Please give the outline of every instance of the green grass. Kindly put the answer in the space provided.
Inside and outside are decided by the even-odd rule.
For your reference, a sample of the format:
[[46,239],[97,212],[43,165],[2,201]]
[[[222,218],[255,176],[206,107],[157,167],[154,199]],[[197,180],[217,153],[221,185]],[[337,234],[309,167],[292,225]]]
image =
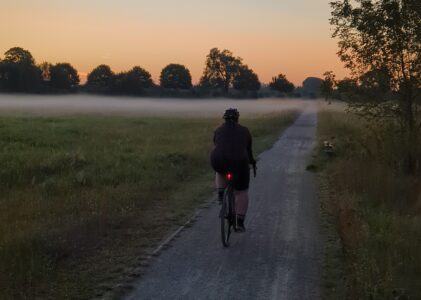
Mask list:
[[[317,170],[321,170],[322,184],[326,187],[323,193],[322,203],[333,217],[335,225],[341,238],[345,256],[348,291],[348,298],[356,299],[421,299],[421,182],[419,176],[408,176],[401,172],[400,161],[404,153],[390,127],[383,127],[372,128],[362,120],[350,114],[324,111],[319,113],[318,133],[319,145],[318,154],[314,162]],[[334,136],[335,154],[332,158],[323,153],[322,142],[331,138]],[[325,284],[333,280],[334,284],[325,287],[324,294],[335,293],[329,287],[335,287],[337,274],[328,269]],[[331,251],[327,258],[334,256]],[[333,245],[328,243],[327,247]]]
[[[130,275],[139,264],[142,254],[153,247],[175,226],[182,224],[191,214],[195,207],[211,195],[213,188],[212,172],[208,162],[213,130],[221,121],[216,119],[123,118],[119,117],[69,117],[51,118],[9,116],[0,118],[0,299],[20,298],[61,299],[85,299],[102,295],[114,285]],[[254,139],[256,154],[269,147],[280,133],[297,116],[293,111],[250,119],[245,119],[241,122],[250,128]]]

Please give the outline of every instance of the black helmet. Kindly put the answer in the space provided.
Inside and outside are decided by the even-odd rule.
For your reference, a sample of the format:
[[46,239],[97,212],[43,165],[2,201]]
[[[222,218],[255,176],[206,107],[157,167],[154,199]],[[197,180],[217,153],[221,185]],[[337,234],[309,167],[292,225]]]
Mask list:
[[240,115],[237,109],[235,108],[230,108],[226,110],[223,116],[223,118],[227,121],[233,121],[238,122],[238,120]]

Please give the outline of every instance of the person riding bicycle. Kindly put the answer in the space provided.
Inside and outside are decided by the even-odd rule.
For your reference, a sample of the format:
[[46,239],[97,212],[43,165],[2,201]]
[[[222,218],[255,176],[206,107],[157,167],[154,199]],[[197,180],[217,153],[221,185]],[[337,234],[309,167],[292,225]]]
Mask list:
[[234,108],[230,108],[225,111],[223,118],[226,122],[220,126],[215,130],[213,140],[215,144],[210,156],[211,165],[216,173],[216,187],[218,191],[218,199],[220,204],[223,200],[224,190],[228,184],[224,176],[228,173],[232,173],[233,177],[233,184],[235,191],[235,197],[237,220],[237,230],[241,231],[245,231],[244,222],[248,206],[248,192],[250,177],[250,173],[249,164],[251,164],[256,171],[256,162],[253,156],[252,149],[252,138],[248,128],[238,124],[239,116],[238,110]]

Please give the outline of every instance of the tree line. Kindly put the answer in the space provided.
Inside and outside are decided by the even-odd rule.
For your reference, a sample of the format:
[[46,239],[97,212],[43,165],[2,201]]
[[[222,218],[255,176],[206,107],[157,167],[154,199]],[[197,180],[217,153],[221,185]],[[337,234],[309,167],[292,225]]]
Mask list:
[[[249,96],[255,94],[261,89],[262,85],[257,75],[248,65],[244,64],[242,58],[234,56],[232,52],[228,50],[211,49],[206,58],[203,74],[198,84],[193,86],[190,70],[182,64],[170,64],[163,68],[160,75],[158,85],[154,83],[150,73],[140,66],[135,66],[128,71],[116,73],[107,65],[102,64],[93,69],[88,75],[85,85],[80,85],[80,78],[76,69],[69,63],[61,63],[53,64],[46,62],[37,65],[35,60],[29,51],[19,47],[14,47],[4,52],[4,58],[0,60],[0,92],[46,93],[65,93],[81,91],[90,93],[107,94],[141,95],[162,94],[168,96],[179,93],[186,95],[190,94],[195,96],[208,95],[212,96],[219,95],[227,95],[232,92],[240,95]],[[270,83],[265,88],[272,97],[274,93],[281,93],[290,96],[296,88],[283,73],[273,77]]]
[[386,129],[396,137],[395,147],[401,151],[401,157],[397,157],[393,163],[408,174],[418,174],[421,169],[421,63],[421,6],[418,0],[389,0],[361,1],[337,0],[330,3],[332,10],[330,22],[334,29],[333,37],[338,39],[339,50],[337,54],[351,72],[351,77],[337,81],[333,72],[326,72],[321,88],[322,95],[328,100],[332,98],[338,98],[347,102],[350,110],[365,118],[373,129]]

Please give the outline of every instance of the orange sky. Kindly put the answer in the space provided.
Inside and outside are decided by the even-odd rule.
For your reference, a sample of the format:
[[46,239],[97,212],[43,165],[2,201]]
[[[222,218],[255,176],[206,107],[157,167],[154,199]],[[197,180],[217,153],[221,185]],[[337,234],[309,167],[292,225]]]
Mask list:
[[150,1],[138,0],[92,0],[88,1],[76,0],[71,1],[57,0],[13,0],[1,5],[0,18],[6,26],[0,26],[0,53],[4,53],[10,47],[19,46],[31,51],[37,62],[69,62],[83,75],[102,63],[108,64],[116,72],[130,69],[133,65],[138,65],[148,70],[156,81],[159,77],[160,70],[169,63],[178,63],[186,65],[190,70],[196,83],[202,74],[206,55],[211,48],[229,49],[244,60],[258,74],[261,81],[267,83],[276,74],[283,73],[296,84],[300,84],[308,75],[321,77],[324,71],[333,70],[339,79],[347,74],[336,55],[337,48],[336,41],[330,38],[331,33],[328,20],[330,16],[329,1],[319,0],[161,0]]

